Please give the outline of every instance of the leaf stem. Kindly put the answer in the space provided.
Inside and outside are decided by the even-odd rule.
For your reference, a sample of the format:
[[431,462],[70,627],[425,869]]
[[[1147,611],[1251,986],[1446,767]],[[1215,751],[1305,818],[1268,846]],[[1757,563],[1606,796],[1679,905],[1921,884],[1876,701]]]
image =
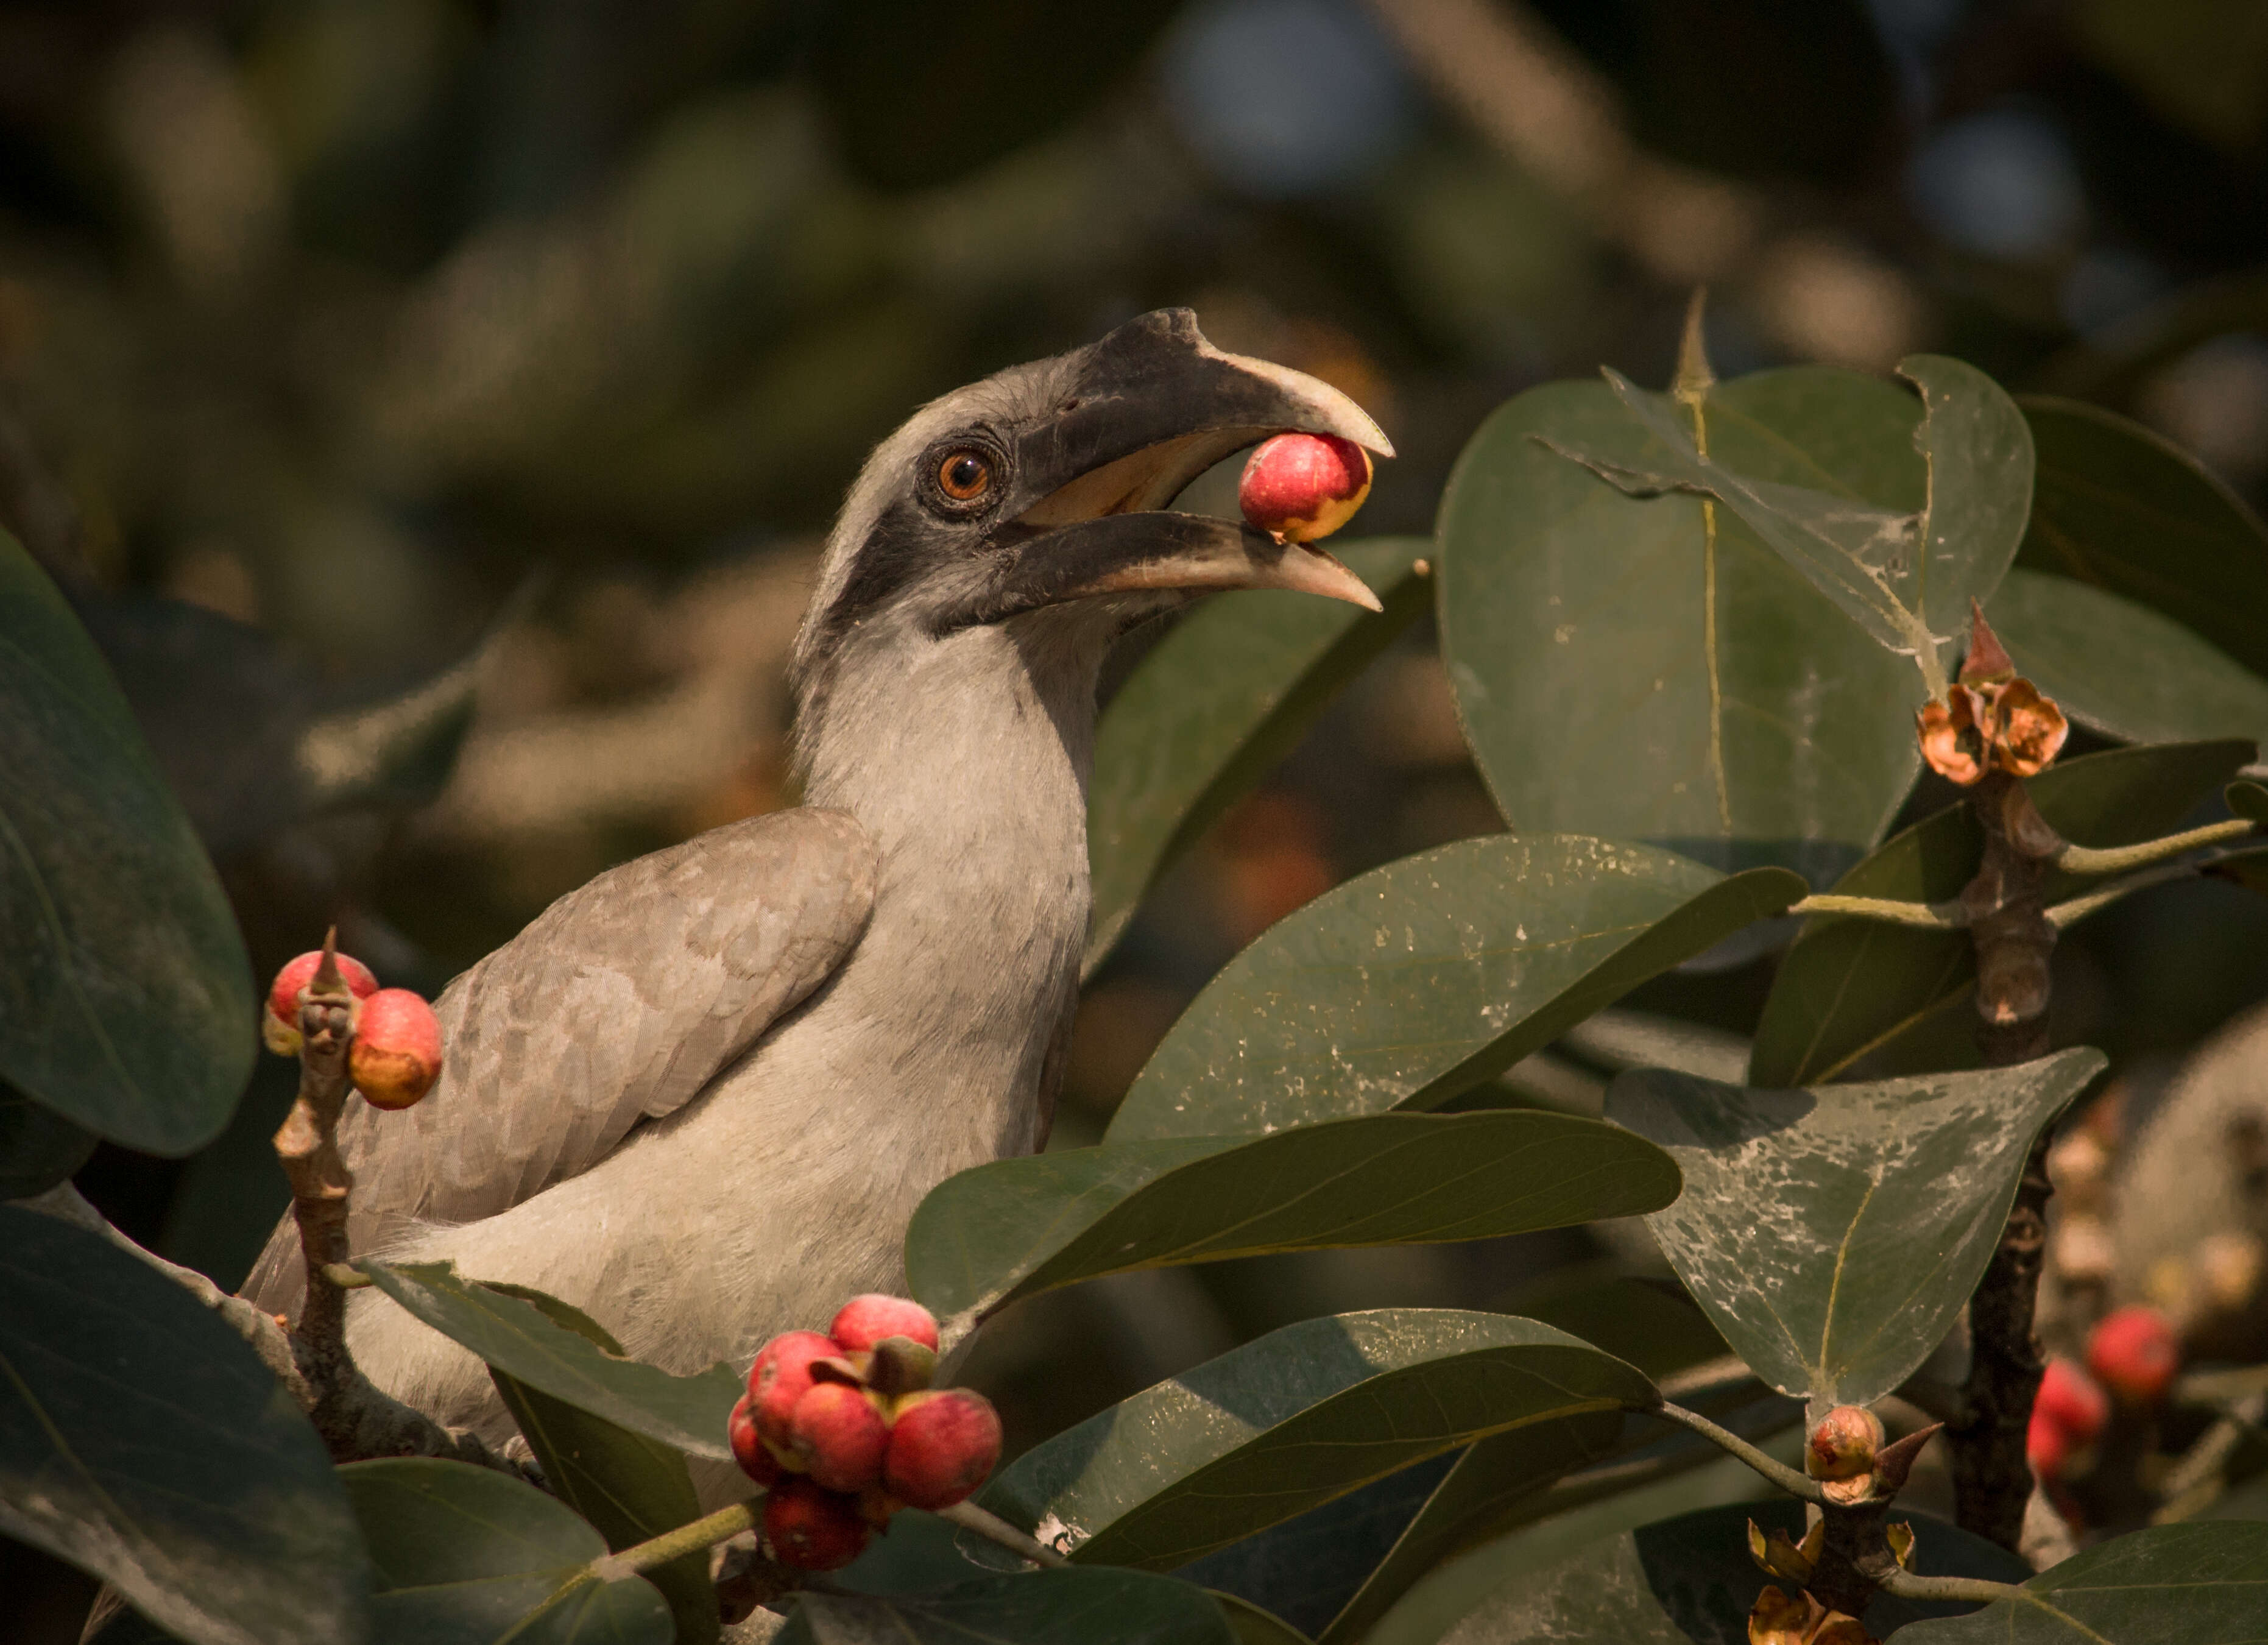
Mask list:
[[1771,1483],[1808,1502],[1819,1503],[1825,1500],[1819,1483],[1775,1459],[1753,1444],[1696,1412],[1667,1401],[1649,1413],[1702,1435],[1737,1458]]
[[2052,859],[2055,867],[2074,874],[2101,875],[2122,873],[2166,860],[2198,847],[2242,837],[2253,831],[2255,824],[2248,819],[2236,818],[2124,847],[2096,849],[2066,844]]
[[1957,901],[1930,904],[1834,894],[1808,896],[1792,905],[1787,911],[1793,915],[1833,915],[1862,918],[1924,929],[1951,931],[1963,928],[1970,923],[1967,912]]
[[2160,884],[2197,877],[2201,863],[2168,863],[2112,881],[2087,894],[2049,907],[2044,911],[2045,918],[2060,931],[2131,894]]
[[1045,1568],[1065,1568],[1071,1562],[1063,1555],[972,1501],[964,1501],[937,1511],[938,1516],[990,1540]]
[[710,1548],[755,1526],[757,1505],[764,1500],[761,1495],[721,1509],[630,1547],[599,1558],[589,1568],[600,1582],[614,1582],[669,1563],[689,1553]]
[[1902,1598],[1920,1601],[1988,1604],[2029,1597],[2022,1587],[1986,1579],[1954,1576],[1922,1576],[1900,1569],[1888,1575],[1880,1584],[1881,1590]]

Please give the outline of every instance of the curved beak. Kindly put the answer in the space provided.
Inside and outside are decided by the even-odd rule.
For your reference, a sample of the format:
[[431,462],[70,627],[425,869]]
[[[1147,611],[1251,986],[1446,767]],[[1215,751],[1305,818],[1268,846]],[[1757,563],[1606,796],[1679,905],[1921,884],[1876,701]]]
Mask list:
[[1344,564],[1314,545],[1287,545],[1238,522],[1172,512],[1165,506],[1197,476],[1233,452],[1282,432],[1334,434],[1388,458],[1394,449],[1376,424],[1351,398],[1321,380],[1270,362],[1222,352],[1204,338],[1190,311],[1178,308],[1140,316],[1093,344],[1076,359],[1072,386],[1055,416],[1018,440],[1014,512],[993,534],[1001,568],[968,621],[990,622],[1042,606],[1097,595],[1138,592],[1275,587],[1316,594],[1379,610],[1376,595]]

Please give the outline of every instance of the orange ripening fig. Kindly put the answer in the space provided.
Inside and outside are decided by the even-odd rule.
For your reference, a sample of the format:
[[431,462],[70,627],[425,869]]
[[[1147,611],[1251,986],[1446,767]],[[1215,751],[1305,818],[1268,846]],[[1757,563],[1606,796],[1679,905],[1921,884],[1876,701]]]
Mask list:
[[[261,1033],[266,1048],[278,1055],[297,1056],[301,1049],[300,1010],[303,995],[321,964],[322,950],[314,950],[296,956],[280,970],[273,981],[262,1014]],[[379,992],[378,979],[363,963],[343,953],[335,955],[339,972],[357,1000],[365,1000]]]
[[1988,769],[1998,769],[2021,778],[2035,777],[2055,760],[2068,735],[2068,722],[2057,704],[2029,681],[2015,674],[2013,661],[1973,601],[1972,636],[1968,656],[1945,701],[1931,701],[1918,712],[1918,734],[1925,759],[1937,772],[1962,786],[1976,783]]
[[789,1446],[804,1472],[819,1485],[839,1493],[856,1494],[880,1481],[885,1451],[891,1439],[890,1425],[865,1390],[838,1382],[815,1382],[796,1404],[789,1418]]
[[1271,438],[1255,449],[1242,473],[1239,491],[1240,505],[1247,522],[1285,542],[1302,543],[1321,540],[1342,527],[1361,506],[1371,487],[1373,472],[1369,454],[1352,442],[1336,436],[1286,432]]
[[998,1459],[1003,1433],[997,1413],[985,1398],[966,1388],[915,1392],[898,1400],[884,1463],[883,1483],[889,1494],[908,1505],[933,1511],[963,1501],[983,1483]]
[[442,1066],[441,1030],[431,1006],[418,994],[404,989],[383,989],[363,1000],[349,1057],[349,1073],[353,1084],[372,1107],[392,1111],[406,1109],[421,1101],[438,1078]]

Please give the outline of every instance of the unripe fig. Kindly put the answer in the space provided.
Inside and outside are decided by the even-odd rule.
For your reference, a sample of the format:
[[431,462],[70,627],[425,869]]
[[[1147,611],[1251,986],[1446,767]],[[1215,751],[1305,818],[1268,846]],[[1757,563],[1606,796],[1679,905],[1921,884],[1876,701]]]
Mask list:
[[2082,1444],[2092,1441],[2104,1428],[2110,1416],[2110,1401],[2103,1391],[2077,1363],[2060,1356],[2049,1361],[2033,1407],[2035,1420],[2043,1415],[2067,1437]]
[[812,1479],[829,1490],[848,1494],[858,1493],[880,1479],[884,1454],[890,1440],[890,1426],[866,1391],[840,1382],[816,1382],[795,1405],[790,1416],[788,1445]]
[[873,1531],[852,1499],[823,1488],[806,1478],[790,1478],[772,1490],[766,1500],[763,1519],[765,1536],[779,1562],[803,1570],[829,1571],[850,1564],[872,1539]]
[[2087,1343],[2087,1364],[2098,1381],[2120,1398],[2137,1405],[2153,1405],[2162,1396],[2179,1368],[2180,1352],[2178,1341],[2167,1317],[2155,1308],[2136,1303],[2112,1311],[2096,1324]]
[[1828,1480],[1847,1480],[1874,1471],[1877,1452],[1888,1439],[1881,1420],[1870,1411],[1853,1405],[1833,1407],[1812,1429],[1806,1448],[1806,1471],[1812,1478]]
[[767,1344],[752,1364],[747,1385],[758,1434],[777,1447],[790,1444],[790,1421],[795,1405],[813,1385],[811,1368],[815,1361],[835,1357],[838,1352],[832,1339],[814,1331],[788,1331]]
[[909,1506],[933,1511],[963,1501],[983,1483],[998,1459],[1002,1441],[1001,1423],[990,1401],[969,1389],[917,1391],[898,1400],[884,1462],[883,1484],[890,1494]]
[[1339,529],[1359,510],[1371,488],[1373,469],[1368,453],[1350,440],[1329,435],[1285,432],[1262,443],[1248,461],[1239,484],[1240,505],[1248,523],[1287,542],[1315,542]]
[[733,1409],[728,1422],[728,1441],[735,1459],[744,1472],[759,1485],[768,1488],[777,1484],[784,1472],[755,1429],[750,1396],[744,1393]]
[[423,1098],[440,1074],[443,1057],[440,1026],[431,1007],[421,996],[407,989],[381,989],[363,1000],[349,1058],[349,1073],[353,1084],[372,1107],[390,1111],[409,1108]]
[[[261,1033],[266,1048],[279,1055],[297,1056],[301,1049],[300,1010],[302,992],[306,989],[321,963],[321,949],[297,955],[279,970],[272,984],[262,1014]],[[379,991],[378,980],[366,966],[350,955],[336,954],[336,967],[357,1000],[366,1000]]]
[[866,1294],[853,1298],[838,1311],[828,1332],[845,1354],[871,1351],[884,1339],[895,1336],[908,1338],[933,1352],[939,1348],[938,1324],[930,1311],[913,1301],[881,1294]]

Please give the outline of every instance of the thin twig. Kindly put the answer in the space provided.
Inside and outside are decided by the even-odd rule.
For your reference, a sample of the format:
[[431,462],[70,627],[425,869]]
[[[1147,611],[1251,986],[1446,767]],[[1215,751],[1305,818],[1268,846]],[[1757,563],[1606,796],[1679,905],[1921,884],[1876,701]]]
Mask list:
[[1756,1380],[1755,1372],[1738,1355],[1725,1355],[1697,1364],[1657,1379],[1656,1386],[1665,1398],[1680,1397],[1697,1391],[1714,1389],[1748,1380]]
[[2122,847],[2095,849],[2068,844],[2052,859],[2055,867],[2073,874],[2100,875],[2119,874],[2163,861],[2198,848],[2250,834],[2256,826],[2250,820],[2239,818],[2218,822],[2181,833]]
[[1064,1568],[1071,1563],[1064,1556],[971,1501],[965,1501],[938,1510],[938,1516],[991,1541],[1033,1563],[1046,1568]]
[[1808,1502],[1820,1503],[1825,1501],[1819,1483],[1774,1458],[1745,1440],[1696,1412],[1667,1401],[1647,1413],[1689,1429],[1711,1441],[1778,1486]]
[[614,1582],[667,1564],[686,1555],[714,1546],[755,1527],[758,1522],[758,1507],[765,1498],[761,1495],[727,1507],[644,1541],[600,1557],[593,1562],[590,1570],[600,1582]]
[[1842,916],[1924,929],[1950,931],[1965,928],[1970,923],[1969,912],[1957,902],[1927,904],[1830,893],[1806,896],[1791,906],[1787,912],[1793,915]]
[[2197,877],[2205,860],[2168,864],[2146,869],[2102,886],[2084,895],[2051,906],[2045,911],[2046,918],[2059,932],[2124,896],[2155,885]]
[[1896,1597],[1917,1601],[1987,1604],[2028,1597],[2025,1590],[2020,1586],[1984,1579],[1953,1576],[1922,1576],[1901,1569],[1885,1577],[1881,1583],[1881,1590]]

